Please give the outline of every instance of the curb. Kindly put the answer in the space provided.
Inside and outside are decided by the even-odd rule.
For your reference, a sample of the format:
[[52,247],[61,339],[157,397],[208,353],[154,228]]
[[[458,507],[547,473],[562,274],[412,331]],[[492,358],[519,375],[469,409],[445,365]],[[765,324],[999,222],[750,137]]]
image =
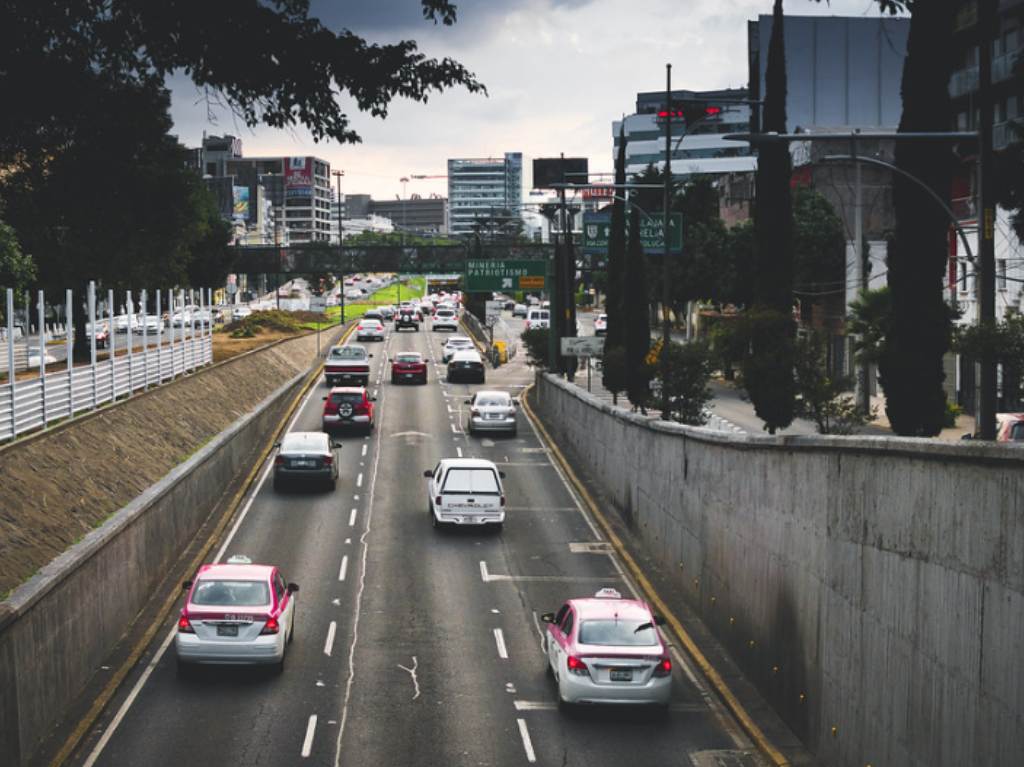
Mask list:
[[[166,623],[180,597],[180,591],[173,591],[159,607],[152,623],[143,633],[124,661],[114,673],[57,753],[49,763],[49,767],[60,767],[77,749],[86,735],[92,728],[130,672],[135,666],[160,629],[166,627]],[[258,458],[238,489],[209,536],[186,568],[186,572],[194,572],[206,558],[237,512],[241,502],[255,482],[278,437],[308,392],[317,382],[324,366],[324,361],[317,357],[317,363],[287,409]],[[339,339],[339,343],[344,343],[353,332],[356,324],[351,324]]]
[[791,763],[770,741],[726,683],[722,677],[702,652],[679,620],[659,595],[614,530],[586,487],[578,477],[552,437],[536,415],[529,403],[529,395],[536,385],[532,384],[522,393],[521,400],[523,409],[576,491],[651,604],[661,613],[689,656],[763,756],[775,767],[790,767]]

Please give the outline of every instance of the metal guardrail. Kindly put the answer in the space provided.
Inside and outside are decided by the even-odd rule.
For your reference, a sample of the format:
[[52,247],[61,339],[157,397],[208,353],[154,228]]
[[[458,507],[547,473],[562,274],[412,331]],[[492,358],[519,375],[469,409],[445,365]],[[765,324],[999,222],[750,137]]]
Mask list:
[[[56,422],[100,407],[105,404],[171,380],[211,363],[213,359],[212,326],[204,322],[197,323],[193,315],[188,325],[163,329],[153,334],[139,333],[143,347],[134,349],[130,332],[123,350],[111,338],[108,359],[101,361],[97,359],[95,336],[90,339],[90,365],[73,366],[71,334],[66,334],[66,369],[60,372],[47,372],[45,364],[40,365],[38,377],[18,380],[17,374],[7,373],[7,382],[0,386],[0,443],[12,440],[22,434],[52,425]],[[8,325],[6,336],[7,360],[6,372],[17,370],[15,340],[13,329],[13,292],[8,288],[6,298]],[[90,327],[96,327],[97,320],[95,288],[90,284],[87,316]],[[198,295],[200,310],[208,310],[211,291],[188,292],[190,302]],[[45,334],[25,350],[45,357]],[[43,295],[41,290],[38,297],[40,320],[38,327],[43,327]],[[178,303],[184,307],[186,292],[178,290]],[[66,306],[73,306],[71,291],[67,291]],[[174,296],[168,291],[168,307],[175,304]],[[108,291],[108,304],[113,306],[113,291]],[[130,291],[127,295],[127,305],[134,306]],[[157,313],[159,317],[160,298],[157,292]]]

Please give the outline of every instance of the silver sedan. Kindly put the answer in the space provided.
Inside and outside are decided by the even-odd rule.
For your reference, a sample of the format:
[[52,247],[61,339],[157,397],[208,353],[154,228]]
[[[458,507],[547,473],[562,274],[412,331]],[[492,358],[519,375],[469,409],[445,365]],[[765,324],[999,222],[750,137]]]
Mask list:
[[470,408],[470,414],[466,430],[471,434],[479,432],[502,432],[509,433],[514,436],[517,432],[516,408],[517,404],[507,392],[501,391],[477,391],[472,398],[465,401]]

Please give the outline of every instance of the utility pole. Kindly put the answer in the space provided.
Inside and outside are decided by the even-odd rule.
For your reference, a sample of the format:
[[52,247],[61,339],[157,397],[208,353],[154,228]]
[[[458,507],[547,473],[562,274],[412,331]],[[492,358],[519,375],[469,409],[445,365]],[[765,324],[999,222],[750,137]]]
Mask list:
[[671,85],[671,66],[670,62],[666,67],[665,113],[665,156],[664,179],[663,216],[662,306],[663,323],[662,332],[662,344],[660,364],[662,387],[661,417],[667,421],[670,417],[669,385],[669,350],[671,339],[671,324],[669,310],[671,298],[671,289],[669,255],[670,209],[672,180],[671,157],[671,134],[672,112]]
[[[561,299],[562,305],[563,332],[565,337],[575,337],[576,333],[575,326],[575,258],[573,252],[572,219],[565,198],[566,191],[564,185],[561,190],[563,213],[563,238]],[[576,357],[566,357],[563,361],[564,370],[567,380],[573,382],[577,363]],[[567,183],[564,173],[564,161],[563,164],[563,183]]]
[[341,272],[340,278],[339,301],[340,312],[339,319],[341,324],[345,324],[345,271],[343,263],[343,218],[342,203],[341,180],[344,175],[344,170],[336,170],[331,172],[336,180],[338,215],[339,242],[338,261]]
[[[992,74],[992,36],[996,28],[997,0],[981,0],[978,4],[979,82],[977,101],[979,113],[979,209],[980,213],[979,242],[979,282],[978,289],[979,325],[994,329],[996,320],[995,311],[995,268],[994,245],[995,207],[993,177],[993,150],[992,145],[993,123]],[[978,436],[984,440],[994,440],[996,436],[997,380],[994,350],[986,343],[982,349],[977,422]]]
[[[863,257],[863,235],[862,164],[855,161],[854,238],[854,257],[860,265],[860,289],[862,293],[868,289],[869,274],[868,269],[868,260]],[[857,395],[858,405],[864,413],[869,413],[871,408],[871,399],[870,362],[862,359],[857,377]],[[856,156],[857,152],[856,140],[851,139],[851,155]]]

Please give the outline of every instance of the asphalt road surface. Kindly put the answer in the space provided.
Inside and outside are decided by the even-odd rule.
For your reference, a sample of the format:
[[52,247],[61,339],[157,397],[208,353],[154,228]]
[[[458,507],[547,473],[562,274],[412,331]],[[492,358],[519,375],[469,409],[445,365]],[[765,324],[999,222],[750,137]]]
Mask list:
[[[634,592],[618,561],[609,553],[576,553],[569,544],[602,540],[521,412],[518,438],[470,437],[464,433],[466,396],[478,388],[503,388],[518,396],[533,378],[522,357],[498,370],[488,369],[486,386],[445,383],[441,364],[430,365],[428,386],[390,385],[387,355],[416,349],[438,363],[445,335],[424,328],[417,332],[391,332],[383,343],[370,344],[374,356],[371,388],[377,391],[377,426],[371,437],[345,436],[337,490],[325,493],[274,493],[269,480],[260,484],[220,548],[220,558],[242,553],[259,562],[279,564],[287,579],[299,583],[296,632],[283,673],[240,668],[206,668],[185,680],[177,676],[169,621],[145,657],[149,672],[118,694],[101,722],[69,763],[88,766],[354,765],[702,765],[702,753],[750,751],[751,745],[675,649],[673,704],[666,718],[641,710],[608,709],[561,713],[540,647],[539,614],[557,609],[565,597],[590,595],[603,585]],[[423,472],[441,458],[458,456],[490,458],[506,473],[507,520],[501,533],[472,530],[436,531],[430,525]],[[306,397],[290,429],[319,430],[323,384]]]

